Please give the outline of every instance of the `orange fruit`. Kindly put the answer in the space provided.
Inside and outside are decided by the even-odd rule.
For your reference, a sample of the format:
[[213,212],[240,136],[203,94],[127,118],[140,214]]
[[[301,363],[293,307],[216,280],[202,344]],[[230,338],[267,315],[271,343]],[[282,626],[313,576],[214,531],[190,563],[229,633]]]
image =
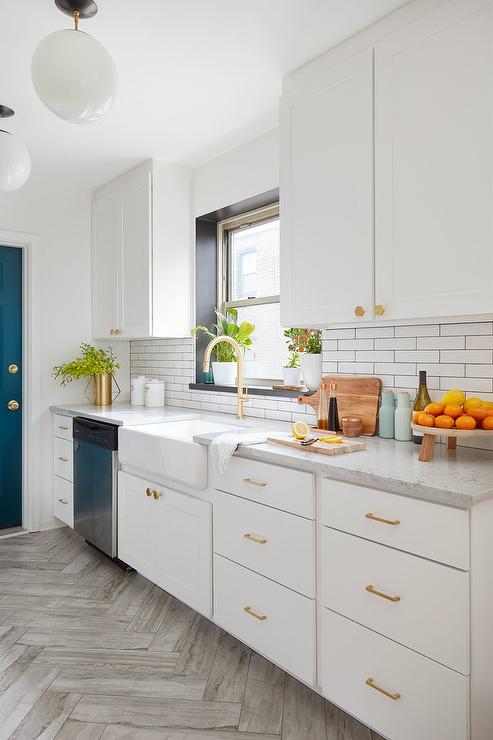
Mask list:
[[435,424],[435,417],[431,414],[426,413],[422,412],[419,416],[418,418],[418,422],[417,423],[422,426],[433,427]]
[[493,430],[493,415],[487,415],[481,422],[481,427],[485,430]]
[[454,427],[454,420],[450,416],[440,415],[436,417],[435,422],[436,427],[445,429],[449,429]]
[[463,405],[464,411],[464,412],[469,413],[471,409],[480,407],[484,404],[483,403],[480,398],[474,397],[472,397],[465,400]]
[[455,420],[455,427],[459,429],[466,430],[472,430],[476,428],[476,420],[472,416],[468,415],[462,415]]
[[484,406],[485,413],[485,417],[493,416],[493,408],[487,407]]
[[436,402],[434,402],[427,405],[424,410],[424,413],[432,415],[436,417],[442,415],[445,408],[445,404]]
[[458,418],[462,413],[462,407],[457,404],[450,404],[446,406],[443,413],[447,416],[449,416],[454,419]]
[[479,422],[487,416],[487,409],[486,409],[482,406],[478,407],[473,407],[468,410],[468,414],[474,418],[477,422]]
[[[413,423],[418,424],[418,419],[422,411],[413,411],[412,415],[412,419]],[[493,412],[493,409],[492,410]]]

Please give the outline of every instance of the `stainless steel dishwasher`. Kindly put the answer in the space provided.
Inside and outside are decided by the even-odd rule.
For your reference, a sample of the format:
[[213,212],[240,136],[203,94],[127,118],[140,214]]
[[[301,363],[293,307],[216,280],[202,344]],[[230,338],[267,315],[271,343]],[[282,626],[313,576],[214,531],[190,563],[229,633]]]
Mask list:
[[117,554],[117,511],[118,427],[98,421],[77,417],[73,423],[74,453],[74,530],[88,542],[109,556],[115,558]]

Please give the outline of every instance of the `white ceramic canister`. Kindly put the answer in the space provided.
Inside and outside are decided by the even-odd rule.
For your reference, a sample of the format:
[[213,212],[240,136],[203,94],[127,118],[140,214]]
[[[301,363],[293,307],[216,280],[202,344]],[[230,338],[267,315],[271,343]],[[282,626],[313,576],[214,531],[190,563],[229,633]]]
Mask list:
[[145,406],[145,399],[144,388],[146,381],[146,376],[138,376],[133,378],[132,378],[130,387],[131,391],[131,406]]
[[164,382],[156,379],[148,379],[144,385],[145,405],[147,407],[154,408],[163,407],[165,399],[165,386]]

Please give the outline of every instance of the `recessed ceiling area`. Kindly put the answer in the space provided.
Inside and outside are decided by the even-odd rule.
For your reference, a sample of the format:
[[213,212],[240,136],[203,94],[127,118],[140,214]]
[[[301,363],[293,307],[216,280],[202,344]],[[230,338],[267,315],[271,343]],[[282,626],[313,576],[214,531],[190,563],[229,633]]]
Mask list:
[[282,77],[400,6],[404,0],[251,0],[247,3],[232,0],[99,0],[99,12],[95,18],[80,22],[80,29],[94,35],[107,49],[115,61],[119,78],[118,97],[109,115],[97,124],[73,125],[58,119],[43,106],[33,90],[30,73],[31,56],[39,41],[52,31],[72,26],[69,18],[60,13],[52,0],[3,0],[1,13],[2,43],[0,62],[3,70],[2,101],[17,111],[8,128],[22,139],[31,152],[33,165],[54,166],[73,175],[76,168],[81,179],[92,188],[147,157],[156,156],[164,160],[196,166],[275,127]]

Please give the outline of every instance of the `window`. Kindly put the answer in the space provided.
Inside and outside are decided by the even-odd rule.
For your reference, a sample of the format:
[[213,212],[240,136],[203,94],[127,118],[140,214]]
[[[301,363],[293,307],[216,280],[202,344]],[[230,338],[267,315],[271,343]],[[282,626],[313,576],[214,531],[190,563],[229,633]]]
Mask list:
[[256,326],[252,339],[254,343],[252,350],[246,354],[245,375],[249,384],[271,384],[281,378],[281,368],[288,356],[287,346],[280,323],[279,284],[280,227],[279,216],[279,205],[261,209],[218,223],[219,260],[219,290],[218,303],[238,309],[238,321],[248,321]]

